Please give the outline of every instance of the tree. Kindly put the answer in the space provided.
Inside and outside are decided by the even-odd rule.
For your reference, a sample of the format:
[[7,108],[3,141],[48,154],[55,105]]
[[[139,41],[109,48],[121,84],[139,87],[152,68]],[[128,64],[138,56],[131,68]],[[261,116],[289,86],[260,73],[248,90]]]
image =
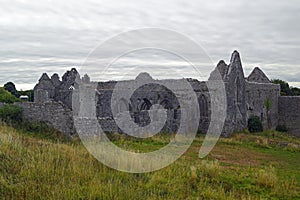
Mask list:
[[4,85],[4,89],[8,91],[13,95],[18,98],[19,98],[20,95],[16,88],[14,83],[12,82],[8,82]]
[[281,95],[284,96],[300,96],[300,89],[295,87],[290,87],[288,83],[285,81],[279,79],[275,79],[271,81],[272,83],[276,84],[280,84],[281,91]]
[[28,101],[31,102],[35,101],[34,100],[34,91],[32,90],[28,90],[22,91],[23,90],[19,91],[19,94],[22,95],[27,95],[29,97]]
[[295,87],[290,87],[292,94],[296,96],[300,96],[300,89]]

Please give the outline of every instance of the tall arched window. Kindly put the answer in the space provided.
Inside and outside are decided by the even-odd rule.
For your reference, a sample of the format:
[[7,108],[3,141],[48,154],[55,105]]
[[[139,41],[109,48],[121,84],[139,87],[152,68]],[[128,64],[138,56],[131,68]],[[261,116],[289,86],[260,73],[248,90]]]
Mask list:
[[168,101],[170,100],[165,99],[164,100],[160,102],[160,104],[163,108],[168,109],[172,109],[172,106],[170,102]]
[[150,109],[152,105],[150,101],[148,99],[144,98],[141,103],[139,107],[139,111],[147,110],[151,110]]
[[201,95],[200,100],[200,116],[201,118],[206,117],[208,117],[208,103],[206,98],[205,95]]
[[241,100],[242,102],[241,97],[241,93],[240,95],[241,89],[241,84],[240,86],[241,83],[239,77],[237,77],[236,80],[236,102],[237,104],[241,104]]
[[174,119],[178,119],[180,108],[180,107],[179,105],[177,109],[174,109]]

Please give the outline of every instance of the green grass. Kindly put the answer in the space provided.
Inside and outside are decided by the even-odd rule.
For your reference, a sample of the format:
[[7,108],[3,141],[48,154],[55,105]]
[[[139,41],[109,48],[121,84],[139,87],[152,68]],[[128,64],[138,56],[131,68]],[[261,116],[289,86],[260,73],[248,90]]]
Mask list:
[[[142,199],[300,199],[300,140],[275,132],[266,132],[257,134],[239,133],[234,135],[230,138],[222,138],[207,158],[199,159],[198,154],[200,146],[203,140],[203,136],[198,136],[187,152],[178,160],[164,169],[154,172],[142,174],[131,174],[121,172],[108,168],[92,157],[78,140],[73,141],[57,140],[42,138],[40,134],[36,136],[4,125],[0,125],[0,199]],[[132,139],[115,133],[111,139],[118,145],[126,149],[142,152],[146,152],[158,149],[168,143],[170,137],[160,136],[144,140]]]

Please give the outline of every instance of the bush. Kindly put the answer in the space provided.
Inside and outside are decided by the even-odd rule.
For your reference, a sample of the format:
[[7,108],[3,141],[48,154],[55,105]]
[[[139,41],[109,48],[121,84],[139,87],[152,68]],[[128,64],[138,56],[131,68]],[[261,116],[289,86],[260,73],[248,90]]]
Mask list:
[[258,116],[251,116],[248,120],[248,128],[249,132],[253,133],[256,132],[262,132],[263,130],[263,128],[261,120]]
[[5,104],[4,106],[0,107],[0,119],[5,122],[7,123],[14,122],[21,122],[22,120],[22,108],[18,106],[9,104]]
[[276,131],[283,132],[287,132],[288,130],[288,128],[284,125],[279,125],[276,127]]
[[5,103],[11,103],[18,102],[21,101],[9,92],[4,89],[5,88],[0,87],[0,102]]
[[20,124],[23,131],[26,132],[39,133],[50,132],[50,127],[44,122],[31,122],[26,120],[21,124]]

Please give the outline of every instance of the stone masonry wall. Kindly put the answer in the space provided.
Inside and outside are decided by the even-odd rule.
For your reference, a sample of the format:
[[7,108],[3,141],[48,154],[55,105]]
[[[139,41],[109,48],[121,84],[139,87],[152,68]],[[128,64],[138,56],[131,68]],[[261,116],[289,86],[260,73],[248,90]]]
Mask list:
[[[246,94],[247,118],[248,118],[253,115],[261,118],[264,128],[265,129],[272,128],[270,129],[275,129],[278,123],[278,98],[280,94],[280,86],[275,84],[267,83],[261,83],[247,82],[246,80]],[[269,100],[270,98],[270,108],[267,114],[267,110],[265,104],[268,98]]]
[[286,125],[290,132],[295,135],[299,137],[300,137],[300,96],[292,97],[293,96],[285,97],[281,96],[278,100],[278,114],[279,118],[278,123],[280,125]]
[[[222,132],[223,136],[227,136],[234,132],[247,128],[247,120],[252,114],[261,117],[264,127],[274,129],[278,124],[283,123],[287,125],[293,131],[300,131],[300,98],[290,97],[280,97],[280,86],[271,83],[267,77],[259,68],[255,68],[248,78],[244,76],[242,62],[239,54],[236,50],[232,55],[230,62],[228,66],[224,61],[220,61],[215,70],[220,74],[225,84],[227,107],[226,118]],[[56,73],[50,79],[47,74],[43,74],[35,88],[35,103],[24,103],[20,104],[24,110],[23,114],[26,119],[38,121],[44,121],[55,128],[67,134],[71,134],[75,133],[72,115],[72,101],[74,92],[78,86],[76,82],[79,80],[89,84],[90,80],[86,74],[81,80],[80,76],[76,69],[72,69],[64,74],[61,81]],[[121,114],[130,109],[130,114],[133,121],[137,124],[144,126],[149,123],[149,119],[148,112],[152,105],[159,104],[168,110],[167,122],[164,128],[165,132],[176,132],[181,116],[181,109],[173,94],[164,88],[153,84],[152,85],[144,86],[137,90],[127,103],[123,98],[118,101],[114,109]],[[111,98],[112,92],[117,82],[114,81],[96,83],[97,93],[96,103],[97,119],[105,131],[112,132],[120,131],[112,115],[111,105]],[[199,131],[205,133],[211,121],[211,105],[210,94],[205,82],[201,82],[193,79],[186,79],[191,85],[198,98],[198,104],[200,111]],[[146,73],[141,73],[136,80],[127,80],[123,82],[127,84],[143,79],[147,80],[152,77]],[[158,85],[162,83],[175,84],[181,85],[179,80],[173,80],[159,80]],[[271,108],[267,113],[265,103],[268,98],[271,102]],[[179,92],[181,96],[188,98],[187,92],[183,90]]]
[[69,136],[74,134],[75,132],[74,128],[73,121],[72,111],[62,104],[63,103],[50,101],[49,102],[41,103],[32,103],[28,102],[20,103],[15,103],[24,109],[22,114],[24,119],[31,121],[38,121],[36,122],[42,121],[46,123],[48,125],[56,129]]
[[[142,126],[150,124],[150,120],[148,112],[153,104],[160,104],[163,108],[167,110],[167,120],[162,132],[176,132],[180,124],[181,114],[179,102],[172,92],[166,88],[158,84],[148,84],[141,87],[135,91],[130,100],[130,103],[124,100],[117,102],[119,106],[115,107],[115,112],[121,115],[123,111],[130,111],[133,122]],[[110,81],[108,82],[99,82],[97,88],[98,92],[97,97],[97,116],[103,130],[107,132],[123,132],[118,127],[112,115],[111,104],[111,97],[116,81]],[[200,111],[199,131],[206,134],[210,120],[210,100],[208,90],[205,82],[201,82],[192,79],[188,79],[198,98]],[[160,80],[159,83],[175,83],[179,84],[180,80]],[[182,90],[183,96],[188,96],[187,91]],[[129,83],[133,83],[134,79],[126,82]]]

